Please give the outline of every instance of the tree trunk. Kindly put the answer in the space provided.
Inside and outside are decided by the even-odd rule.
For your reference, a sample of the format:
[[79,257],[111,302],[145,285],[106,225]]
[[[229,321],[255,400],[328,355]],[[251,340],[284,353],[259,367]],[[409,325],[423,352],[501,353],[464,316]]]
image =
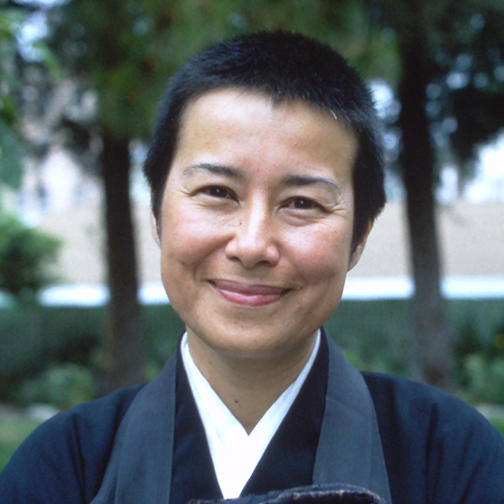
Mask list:
[[103,358],[103,366],[100,373],[98,386],[100,394],[108,393],[118,388],[141,382],[145,379],[145,371],[146,357],[143,325],[140,306],[137,297],[138,285],[134,235],[129,190],[130,162],[128,139],[120,139],[105,130],[102,135],[103,144],[101,158],[102,174],[104,185],[104,218],[106,231],[108,280],[110,299],[108,307],[108,337],[104,347]]
[[416,377],[441,387],[449,388],[450,380],[451,346],[446,322],[445,305],[440,289],[441,269],[435,209],[434,188],[434,154],[429,131],[429,122],[426,112],[426,89],[429,73],[428,61],[424,49],[426,43],[422,36],[409,33],[403,35],[400,46],[402,73],[399,89],[401,108],[399,123],[402,135],[402,149],[400,161],[407,197],[407,217],[409,232],[410,258],[415,288],[415,292],[412,302],[414,353],[413,363]]

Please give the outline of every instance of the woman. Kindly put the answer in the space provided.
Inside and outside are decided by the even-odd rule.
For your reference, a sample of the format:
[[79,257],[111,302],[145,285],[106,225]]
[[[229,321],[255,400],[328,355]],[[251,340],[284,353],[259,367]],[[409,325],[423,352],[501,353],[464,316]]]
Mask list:
[[191,500],[256,495],[254,502],[262,502],[268,492],[296,488],[305,496],[313,496],[320,485],[351,484],[376,502],[413,503],[463,503],[504,502],[504,442],[497,432],[469,406],[441,391],[393,377],[359,373],[347,363],[321,327],[339,304],[347,271],[358,261],[374,220],[384,204],[382,156],[372,99],[357,74],[332,49],[299,35],[277,32],[244,35],[221,43],[195,56],[175,75],[167,91],[144,170],[152,190],[153,225],[161,253],[162,279],[170,301],[187,326],[176,355],[170,359],[160,376],[150,384],[125,390],[62,414],[38,430],[17,452],[0,480],[0,489],[12,502],[181,503]]

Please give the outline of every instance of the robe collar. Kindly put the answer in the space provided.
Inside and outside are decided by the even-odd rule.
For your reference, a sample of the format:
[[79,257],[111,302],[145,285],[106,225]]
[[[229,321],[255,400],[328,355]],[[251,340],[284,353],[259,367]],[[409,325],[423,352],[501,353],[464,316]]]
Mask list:
[[[177,356],[176,352],[168,361],[159,376],[139,391],[120,424],[106,471],[100,489],[90,504],[169,504],[175,417],[175,387]],[[350,365],[323,330],[321,335],[328,340],[329,354],[329,373],[324,416],[314,464],[313,483],[319,485],[334,483],[344,483],[366,488],[380,496],[384,502],[391,502],[388,480],[376,415],[370,393],[359,371]]]

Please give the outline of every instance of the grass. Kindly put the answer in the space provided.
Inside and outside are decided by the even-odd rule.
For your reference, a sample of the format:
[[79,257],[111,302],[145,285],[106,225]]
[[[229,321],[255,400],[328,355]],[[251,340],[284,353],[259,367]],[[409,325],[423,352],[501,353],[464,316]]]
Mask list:
[[501,434],[504,438],[504,416],[499,416],[501,417],[496,416],[492,416],[487,419],[497,428],[497,429]]
[[40,422],[31,419],[19,418],[0,418],[0,471],[4,468],[13,453],[25,438],[32,432],[34,428],[38,426]]

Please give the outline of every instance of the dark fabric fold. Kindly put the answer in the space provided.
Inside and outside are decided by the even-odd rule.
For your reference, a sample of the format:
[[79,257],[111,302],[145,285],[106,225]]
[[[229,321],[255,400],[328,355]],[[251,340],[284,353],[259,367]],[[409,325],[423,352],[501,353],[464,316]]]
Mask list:
[[360,372],[348,363],[336,346],[329,339],[329,374],[324,418],[322,425],[314,468],[313,484],[329,484],[335,482],[342,482],[367,488],[381,496],[387,502],[391,502],[388,478],[374,406],[369,390]]
[[288,490],[275,491],[260,495],[251,495],[234,499],[192,500],[187,504],[288,504],[292,503],[299,504],[384,504],[384,501],[377,495],[366,489],[346,484],[333,484],[331,485],[313,485],[293,488]]
[[168,503],[169,499],[175,414],[176,353],[167,362],[159,376],[144,387],[137,395],[124,418],[118,431],[110,459],[99,491],[90,504],[155,504]]
[[[90,504],[165,504],[169,503],[175,415],[175,391],[177,354],[169,360],[160,375],[140,391],[125,416],[118,431],[110,459],[100,489]],[[391,501],[388,481],[373,403],[366,385],[360,373],[348,363],[328,337],[329,346],[329,374],[325,410],[314,466],[313,483],[317,485],[333,484],[337,482],[363,487],[379,495],[383,503]]]

